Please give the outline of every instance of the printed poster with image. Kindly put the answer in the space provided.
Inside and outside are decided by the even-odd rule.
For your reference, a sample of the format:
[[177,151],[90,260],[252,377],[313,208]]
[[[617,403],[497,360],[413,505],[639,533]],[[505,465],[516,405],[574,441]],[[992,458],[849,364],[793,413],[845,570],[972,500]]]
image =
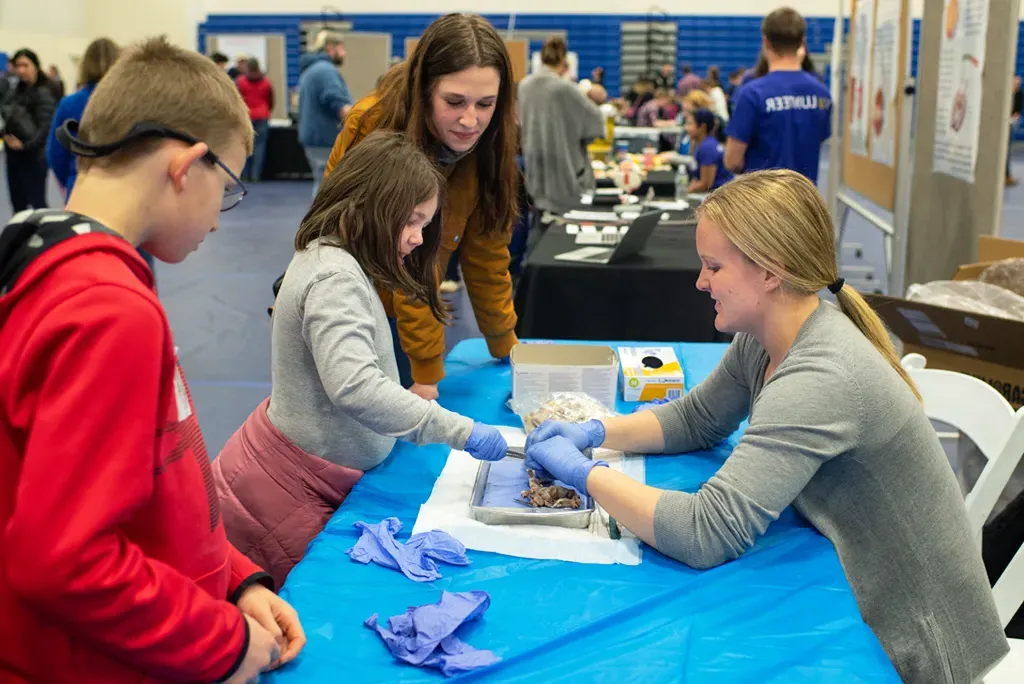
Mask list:
[[981,117],[982,84],[989,5],[988,0],[945,0],[940,53],[936,116],[936,130],[933,154],[933,172],[947,175],[969,183],[974,183]]
[[871,160],[892,167],[895,162],[896,122],[896,103],[902,65],[898,64],[899,50],[901,0],[877,0],[877,12],[873,42],[872,91],[869,100],[871,115],[869,128]]
[[850,153],[861,156],[868,156],[868,120],[871,109],[869,101],[871,92],[870,75],[871,47],[874,19],[875,0],[856,0],[854,8],[854,33],[850,69],[850,101],[847,109],[850,117],[849,131],[850,141]]

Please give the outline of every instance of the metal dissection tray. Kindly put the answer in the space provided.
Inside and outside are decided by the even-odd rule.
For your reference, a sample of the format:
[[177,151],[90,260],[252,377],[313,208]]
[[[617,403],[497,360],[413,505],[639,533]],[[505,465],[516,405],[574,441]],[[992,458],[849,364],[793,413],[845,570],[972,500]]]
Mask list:
[[527,524],[553,526],[580,529],[589,528],[595,504],[591,497],[581,496],[582,508],[576,509],[536,508],[524,506],[495,507],[483,505],[491,466],[491,462],[481,462],[478,471],[471,496],[470,513],[474,519],[489,525],[504,525]]

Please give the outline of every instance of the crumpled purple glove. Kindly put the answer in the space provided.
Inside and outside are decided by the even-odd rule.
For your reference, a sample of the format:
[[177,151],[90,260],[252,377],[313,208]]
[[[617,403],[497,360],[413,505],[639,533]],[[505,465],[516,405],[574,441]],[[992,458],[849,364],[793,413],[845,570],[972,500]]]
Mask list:
[[547,440],[555,436],[560,436],[567,439],[581,452],[589,448],[598,448],[605,440],[605,429],[601,421],[594,419],[578,424],[557,421],[545,421],[528,436],[525,446],[528,451],[531,447]]
[[589,495],[586,487],[588,474],[596,466],[609,466],[606,461],[595,461],[588,458],[567,438],[557,435],[538,443],[527,447],[526,468],[533,469],[539,473],[545,472],[574,489],[582,495]]
[[490,604],[489,593],[482,591],[459,592],[455,593],[443,591],[441,598],[437,603],[408,608],[405,614],[393,616],[388,620],[389,629],[378,624],[378,615],[374,614],[364,622],[365,626],[376,631],[394,657],[398,660],[412,665],[439,669],[447,677],[489,666],[501,660],[492,651],[476,649],[455,636],[455,631],[463,625],[480,619]]
[[466,444],[464,450],[476,459],[487,461],[498,461],[505,457],[508,447],[506,441],[501,434],[495,427],[476,422]]

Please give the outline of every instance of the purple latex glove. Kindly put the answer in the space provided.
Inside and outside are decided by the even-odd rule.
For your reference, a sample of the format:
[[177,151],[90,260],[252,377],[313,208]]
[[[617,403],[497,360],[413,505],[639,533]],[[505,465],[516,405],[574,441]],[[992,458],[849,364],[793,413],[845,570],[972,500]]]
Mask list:
[[506,441],[498,430],[494,427],[480,423],[475,423],[472,431],[466,443],[464,450],[476,459],[486,461],[498,461],[505,457],[508,447]]
[[589,495],[586,486],[588,474],[596,466],[609,466],[606,461],[595,461],[588,458],[567,438],[557,435],[527,448],[526,467],[534,469],[538,473],[545,472],[574,489],[582,495]]
[[413,535],[406,544],[398,541],[393,537],[402,529],[401,521],[394,517],[390,517],[375,525],[359,522],[354,523],[354,527],[362,531],[362,535],[355,545],[346,551],[353,561],[368,564],[372,562],[383,567],[398,570],[411,580],[419,582],[432,581],[441,577],[435,560],[454,565],[469,565],[464,546],[445,532],[437,530]]
[[567,439],[581,452],[589,448],[598,448],[605,440],[605,429],[601,421],[593,419],[583,423],[578,424],[556,421],[545,421],[528,436],[525,444],[527,451],[532,447],[555,436],[560,436]]
[[440,600],[434,604],[408,608],[404,614],[391,617],[388,621],[389,630],[377,624],[378,615],[374,614],[364,622],[365,626],[376,631],[396,659],[413,665],[440,669],[446,677],[487,666],[501,660],[490,651],[476,649],[458,639],[454,633],[460,626],[480,618],[489,606],[490,598],[486,591],[475,591],[454,593],[443,591]]

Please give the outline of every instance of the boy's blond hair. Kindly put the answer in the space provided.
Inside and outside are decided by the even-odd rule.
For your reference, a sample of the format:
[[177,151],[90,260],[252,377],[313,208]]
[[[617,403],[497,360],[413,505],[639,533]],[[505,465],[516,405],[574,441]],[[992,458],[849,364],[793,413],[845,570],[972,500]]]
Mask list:
[[[172,45],[162,36],[147,39],[125,50],[97,86],[90,98],[80,123],[79,138],[90,144],[107,144],[124,138],[135,125],[144,122],[156,123],[188,135],[207,144],[213,154],[222,155],[235,142],[243,143],[247,157],[253,151],[253,130],[247,108],[237,88],[225,72],[207,57]],[[78,157],[79,170],[84,170],[93,165],[108,167],[124,163],[127,159],[149,151],[161,143],[161,138],[134,143],[130,149],[97,159]]]

